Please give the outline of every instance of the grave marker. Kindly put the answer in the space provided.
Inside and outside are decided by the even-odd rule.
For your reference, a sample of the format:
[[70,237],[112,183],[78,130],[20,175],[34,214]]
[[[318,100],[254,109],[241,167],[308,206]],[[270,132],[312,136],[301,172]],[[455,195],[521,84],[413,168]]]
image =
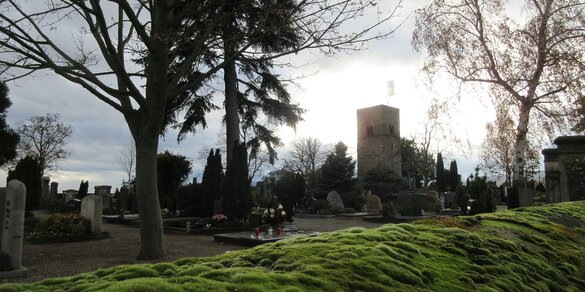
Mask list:
[[17,180],[11,180],[8,184],[6,190],[5,203],[3,209],[2,236],[1,241],[1,250],[9,256],[14,269],[22,269],[22,249],[24,226],[24,220],[26,197],[26,188],[24,184]]
[[340,195],[335,191],[331,191],[327,196],[327,201],[329,201],[330,207],[333,210],[340,210],[344,209],[344,205]]
[[90,233],[100,233],[102,230],[102,197],[94,195],[88,195],[83,198],[81,202],[81,215],[86,218],[90,221]]

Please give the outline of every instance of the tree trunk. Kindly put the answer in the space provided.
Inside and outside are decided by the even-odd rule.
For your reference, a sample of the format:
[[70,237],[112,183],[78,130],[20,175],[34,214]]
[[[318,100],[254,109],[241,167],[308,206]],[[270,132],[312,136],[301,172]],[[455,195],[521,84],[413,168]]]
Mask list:
[[156,137],[156,143],[140,140],[136,142],[136,188],[138,208],[140,215],[140,226],[141,248],[137,258],[138,260],[158,259],[164,257],[163,227],[157,187],[157,163],[158,137]]
[[521,181],[526,177],[524,171],[527,141],[527,136],[529,121],[529,117],[532,106],[530,103],[523,101],[520,105],[519,111],[518,124],[516,131],[516,138],[514,148],[515,157],[514,155],[513,178],[513,182],[516,186],[517,181]]
[[148,65],[145,70],[146,77],[145,100],[138,110],[129,111],[124,114],[135,142],[136,150],[136,185],[137,203],[140,216],[140,225],[141,247],[137,259],[141,260],[158,259],[163,258],[165,254],[163,236],[163,227],[157,185],[157,156],[159,137],[162,127],[165,113],[169,87],[168,81],[169,59],[169,51],[168,34],[169,22],[172,17],[172,11],[167,5],[166,1],[153,2],[156,8],[152,10],[152,22],[150,51],[148,55]]
[[239,106],[237,96],[237,75],[235,62],[231,61],[226,63],[224,70],[225,94],[226,127],[226,160],[227,164],[230,164],[232,159],[235,146],[239,144],[239,136],[240,122],[238,110]]

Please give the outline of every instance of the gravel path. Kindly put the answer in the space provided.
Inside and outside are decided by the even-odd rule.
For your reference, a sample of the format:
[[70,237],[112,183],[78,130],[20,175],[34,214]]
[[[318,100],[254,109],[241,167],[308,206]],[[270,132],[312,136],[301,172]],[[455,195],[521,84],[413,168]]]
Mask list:
[[[103,268],[125,264],[138,264],[147,262],[134,260],[139,251],[139,229],[135,227],[103,223],[103,229],[109,233],[109,238],[89,241],[66,243],[44,244],[30,244],[25,242],[23,246],[23,266],[29,269],[29,277],[20,279],[6,279],[1,282],[34,282],[51,277],[69,276],[84,272],[88,272]],[[165,258],[157,261],[147,261],[150,263],[164,261],[171,261],[187,257],[202,257],[211,256],[234,250],[244,249],[247,247],[215,243],[212,236],[198,235],[187,235],[172,233],[166,233],[165,240],[167,253]],[[375,228],[382,224],[366,222],[360,219],[343,219],[337,218],[327,219],[305,218],[296,218],[294,223],[298,228],[307,229],[323,232],[337,230],[357,226],[369,228]]]

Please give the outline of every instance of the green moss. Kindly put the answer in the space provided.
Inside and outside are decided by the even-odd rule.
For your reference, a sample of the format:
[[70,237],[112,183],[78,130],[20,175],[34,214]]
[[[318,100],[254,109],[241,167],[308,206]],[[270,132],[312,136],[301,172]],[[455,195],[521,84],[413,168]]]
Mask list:
[[160,263],[153,265],[151,268],[156,271],[162,275],[173,275],[177,273],[180,269],[180,267],[175,264],[171,263]]
[[181,271],[177,273],[177,276],[198,276],[203,273],[213,270],[213,269],[208,266],[199,264],[197,264],[190,267],[182,269]]
[[105,278],[111,278],[119,281],[128,279],[137,278],[157,277],[161,274],[147,265],[134,265],[132,266],[128,266],[123,269],[118,270],[106,276]]
[[168,291],[170,292],[175,291],[183,291],[180,286],[169,282],[162,278],[148,278],[144,279],[132,279],[114,283],[102,291],[128,291],[145,292]]
[[249,249],[206,258],[188,258],[169,263],[121,266],[104,269],[67,278],[49,279],[29,285],[4,284],[0,286],[1,291],[29,290],[52,291],[66,290],[71,291],[125,290],[136,291],[180,290],[195,291],[355,291],[381,291],[385,290],[404,291],[585,291],[585,202],[571,202],[472,216],[418,221],[411,224],[388,224],[375,229],[353,228],[341,231],[324,233],[319,236],[290,239]]

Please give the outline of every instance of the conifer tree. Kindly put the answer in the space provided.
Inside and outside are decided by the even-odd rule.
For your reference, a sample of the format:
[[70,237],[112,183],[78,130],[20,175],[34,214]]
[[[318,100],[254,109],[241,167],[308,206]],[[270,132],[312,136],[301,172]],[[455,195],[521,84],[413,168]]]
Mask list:
[[348,147],[342,142],[338,142],[335,147],[334,151],[327,156],[326,160],[321,169],[322,171],[322,177],[320,181],[320,185],[323,190],[328,191],[334,190],[342,193],[351,190],[355,182],[353,178],[355,171],[355,165],[356,163],[351,156],[347,156],[347,151]]
[[221,155],[219,149],[216,149],[215,154],[213,149],[211,149],[204,170],[201,185],[201,206],[205,216],[211,216],[213,212],[213,201],[221,199],[221,191],[223,179],[223,169],[221,161]]
[[15,158],[17,153],[16,150],[19,140],[19,136],[12,130],[8,126],[6,122],[6,110],[11,104],[11,103],[8,97],[8,87],[2,82],[0,82],[0,149],[0,166],[11,160]]
[[437,154],[436,171],[436,183],[437,191],[440,192],[445,192],[446,190],[446,181],[445,176],[444,165],[442,155],[443,154],[439,153]]
[[450,164],[449,175],[449,188],[451,192],[457,191],[456,190],[457,186],[460,182],[460,176],[458,173],[458,169],[457,164],[455,160],[452,160]]
[[247,151],[245,143],[241,143],[236,146],[236,151],[232,157],[232,163],[228,164],[225,177],[223,190],[224,198],[224,213],[231,219],[233,218],[241,220],[246,218],[250,211],[252,206],[252,200],[250,190],[250,186],[248,182]]

